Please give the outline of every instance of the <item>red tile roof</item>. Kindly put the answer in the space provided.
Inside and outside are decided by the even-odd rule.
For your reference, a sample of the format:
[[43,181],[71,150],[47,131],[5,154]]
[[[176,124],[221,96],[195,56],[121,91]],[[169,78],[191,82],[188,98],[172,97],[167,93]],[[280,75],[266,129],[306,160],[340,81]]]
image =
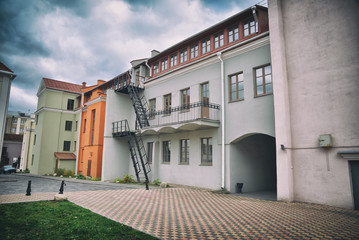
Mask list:
[[60,160],[76,160],[76,155],[72,153],[56,152],[54,152],[54,154],[56,157],[57,158]]
[[13,71],[6,66],[6,65],[1,62],[0,63],[0,70],[9,72],[13,73]]
[[81,93],[81,91],[82,85],[75,84],[61,81],[45,78],[43,78],[44,83],[46,88],[54,89],[59,90],[76,93]]

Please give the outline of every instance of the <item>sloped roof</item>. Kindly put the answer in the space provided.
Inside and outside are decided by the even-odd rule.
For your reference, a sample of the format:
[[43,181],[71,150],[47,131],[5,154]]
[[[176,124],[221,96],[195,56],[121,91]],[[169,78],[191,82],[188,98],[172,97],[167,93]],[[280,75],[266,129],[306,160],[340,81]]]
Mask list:
[[56,152],[54,152],[55,157],[59,159],[60,160],[76,160],[76,155],[72,153]]
[[1,62],[0,63],[0,70],[9,72],[13,73],[13,71],[6,66],[6,65]]
[[68,92],[79,93],[80,95],[81,91],[82,85],[75,84],[67,82],[60,81],[47,78],[43,78],[43,82],[44,82],[46,88],[52,89],[66,91]]

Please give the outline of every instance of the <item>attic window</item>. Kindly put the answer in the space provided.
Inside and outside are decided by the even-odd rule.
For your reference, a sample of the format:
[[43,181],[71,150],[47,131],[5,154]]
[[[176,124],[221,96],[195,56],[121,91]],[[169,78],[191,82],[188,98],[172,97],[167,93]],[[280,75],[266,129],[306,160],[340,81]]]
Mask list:
[[243,26],[244,28],[244,36],[248,36],[253,34],[256,33],[256,23],[254,19],[252,19],[254,18],[250,19],[246,22],[245,22]]

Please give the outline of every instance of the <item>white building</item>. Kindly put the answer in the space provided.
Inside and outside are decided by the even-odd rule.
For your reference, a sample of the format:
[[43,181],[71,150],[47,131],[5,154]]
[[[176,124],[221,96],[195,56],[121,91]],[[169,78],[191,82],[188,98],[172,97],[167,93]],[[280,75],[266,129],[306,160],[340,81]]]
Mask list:
[[269,0],[269,9],[270,37],[274,85],[275,129],[277,156],[277,186],[278,192],[277,196],[279,200],[308,202],[324,204],[347,208],[359,209],[359,84],[358,78],[359,72],[359,29],[357,25],[359,21],[359,2],[354,0],[342,1],[322,1]]
[[1,101],[0,108],[0,156],[2,156],[3,141],[4,139],[6,121],[7,115],[8,105],[10,93],[11,85],[12,81],[16,76],[13,71],[6,66],[2,63],[0,61],[0,103]]
[[[247,9],[161,52],[153,51],[151,58],[132,61],[133,68],[113,79],[116,91],[107,91],[106,117],[102,175],[103,180],[112,179],[129,173],[135,175],[129,145],[130,138],[126,138],[125,119],[132,132],[136,127],[136,116],[139,116],[138,126],[142,123],[140,130],[145,151],[142,155],[146,155],[151,169],[149,176],[150,181],[157,179],[172,183],[217,189],[224,188],[235,193],[237,183],[243,183],[243,192],[276,191],[276,158],[273,97],[272,92],[271,64],[267,8],[256,6]],[[135,89],[146,99],[141,103],[131,100],[136,93],[130,93]],[[147,112],[147,119],[143,118],[142,109]],[[128,86],[130,80],[134,86]]]

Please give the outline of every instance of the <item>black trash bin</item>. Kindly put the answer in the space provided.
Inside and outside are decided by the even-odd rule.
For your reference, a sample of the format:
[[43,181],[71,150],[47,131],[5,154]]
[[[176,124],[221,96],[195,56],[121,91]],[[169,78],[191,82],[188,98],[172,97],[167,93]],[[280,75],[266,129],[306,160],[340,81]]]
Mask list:
[[236,193],[242,193],[243,183],[237,183],[236,188]]

